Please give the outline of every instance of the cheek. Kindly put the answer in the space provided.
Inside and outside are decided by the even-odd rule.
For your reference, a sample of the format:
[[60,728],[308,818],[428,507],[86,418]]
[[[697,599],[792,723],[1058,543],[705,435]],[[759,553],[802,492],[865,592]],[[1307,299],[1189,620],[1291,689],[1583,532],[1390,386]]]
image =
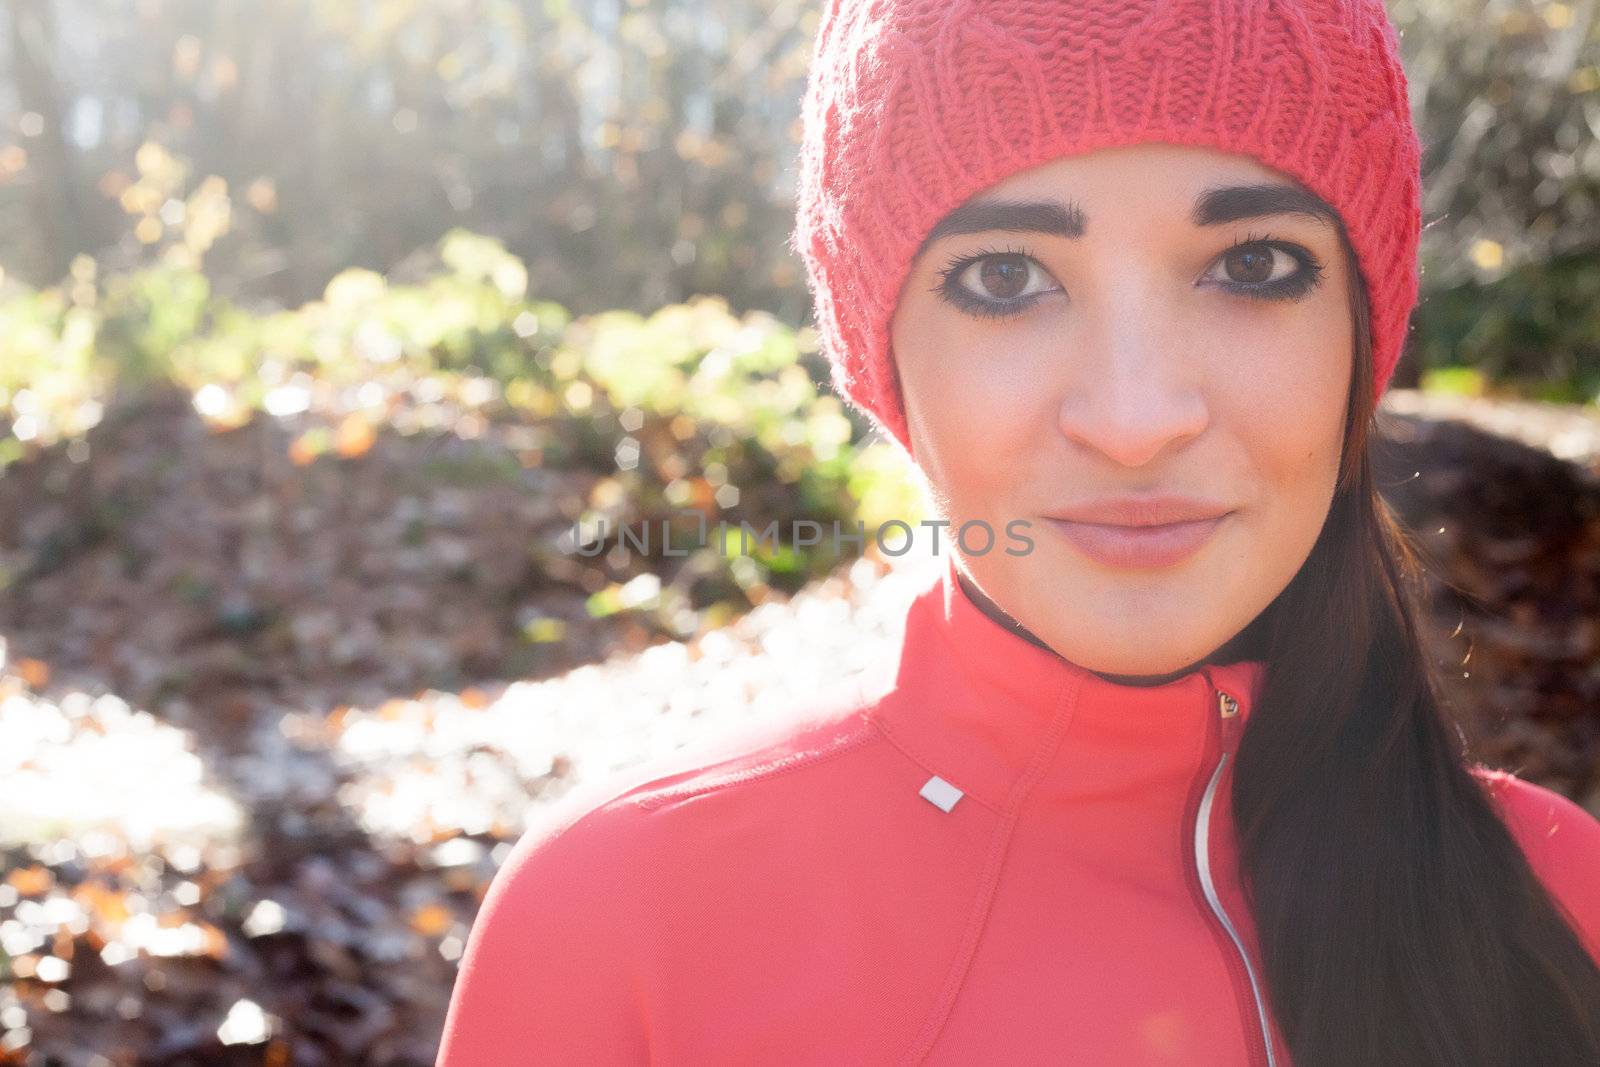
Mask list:
[[1309,467],[1337,462],[1343,431],[1348,394],[1343,373],[1336,379],[1322,375],[1305,375],[1276,387],[1269,386],[1270,376],[1264,374],[1241,386],[1229,405],[1233,410],[1232,420],[1240,429],[1240,435],[1246,439],[1262,470],[1288,477],[1301,477]]
[[1212,336],[1229,338],[1225,346],[1210,354],[1218,366],[1227,368],[1224,391],[1230,419],[1250,442],[1261,470],[1298,480],[1320,464],[1337,464],[1348,404],[1353,344],[1348,313],[1328,293],[1313,306],[1276,318],[1270,316],[1240,317]]
[[1249,456],[1249,467],[1258,483],[1253,492],[1261,507],[1263,550],[1283,553],[1288,569],[1296,569],[1315,542],[1325,520],[1336,482],[1344,434],[1349,376],[1348,355],[1324,351],[1315,358],[1298,358],[1279,368],[1261,367],[1235,387],[1229,415]]
[[[976,499],[986,496],[984,489],[998,490],[1006,480],[1006,471],[1026,470],[1025,457],[1040,448],[1037,375],[1028,373],[1023,360],[994,350],[993,336],[981,337],[955,323],[954,328],[919,331],[911,327],[894,332],[894,344],[916,460],[936,485],[946,486],[950,492]],[[945,316],[944,325],[951,326],[951,317]]]
[[1256,504],[1253,540],[1265,566],[1281,575],[1296,571],[1323,528],[1337,479],[1349,397],[1353,343],[1348,312],[1331,293],[1313,305],[1282,316],[1241,314],[1227,324],[1233,336],[1228,346],[1207,353],[1228,369],[1214,397],[1213,418],[1225,420],[1229,431],[1221,436],[1236,442],[1245,459],[1241,471],[1253,484],[1241,487]]

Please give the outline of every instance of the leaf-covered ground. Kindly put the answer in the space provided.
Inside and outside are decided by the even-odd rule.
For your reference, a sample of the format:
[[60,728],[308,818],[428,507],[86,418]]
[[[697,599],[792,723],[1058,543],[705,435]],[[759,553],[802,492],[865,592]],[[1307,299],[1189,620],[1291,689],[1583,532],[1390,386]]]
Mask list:
[[[270,417],[214,433],[186,397],[167,396],[107,419],[87,440],[11,466],[0,480],[0,632],[7,644],[0,693],[0,1063],[37,1065],[430,1064],[460,951],[484,888],[531,815],[577,782],[796,711],[824,676],[843,686],[884,663],[910,595],[936,560],[861,560],[788,599],[774,597],[737,621],[672,641],[625,612],[594,618],[581,579],[546,548],[599,476],[510,465],[504,436],[349,429],[322,461],[295,456],[296,430]],[[1600,438],[1591,415],[1543,407],[1425,410],[1417,396],[1394,391],[1380,470],[1387,495],[1438,567],[1430,634],[1457,709],[1484,759],[1566,792],[1600,813]],[[1505,417],[1493,435],[1471,425]]]

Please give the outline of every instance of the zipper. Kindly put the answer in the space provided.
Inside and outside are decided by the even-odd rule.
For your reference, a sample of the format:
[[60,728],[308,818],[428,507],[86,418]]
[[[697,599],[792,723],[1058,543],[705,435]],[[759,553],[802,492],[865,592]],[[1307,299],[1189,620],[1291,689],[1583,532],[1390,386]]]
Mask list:
[[1255,1008],[1256,1026],[1246,1026],[1250,1048],[1250,1063],[1276,1067],[1277,1063],[1272,1045],[1266,1002],[1242,939],[1221,901],[1213,879],[1209,844],[1211,816],[1217,791],[1225,770],[1236,749],[1241,724],[1238,700],[1215,686],[1209,673],[1201,669],[1208,682],[1208,701],[1215,696],[1217,713],[1211,716],[1210,738],[1220,740],[1220,751],[1198,803],[1191,801],[1192,832],[1189,836],[1192,847],[1185,858],[1193,889],[1204,899],[1208,911],[1230,939],[1235,951],[1226,954],[1229,970],[1235,981],[1235,991],[1237,996],[1241,968],[1249,987]]

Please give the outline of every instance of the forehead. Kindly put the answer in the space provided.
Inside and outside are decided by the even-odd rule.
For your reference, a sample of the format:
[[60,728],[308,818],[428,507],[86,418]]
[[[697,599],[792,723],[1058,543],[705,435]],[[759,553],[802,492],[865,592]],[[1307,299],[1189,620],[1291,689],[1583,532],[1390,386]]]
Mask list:
[[1206,148],[1156,143],[1139,143],[1061,157],[1006,177],[951,210],[933,226],[918,249],[918,254],[945,237],[994,231],[1032,232],[1074,240],[1142,227],[1171,231],[1221,226],[1253,219],[1292,219],[1336,233],[1341,227],[1336,209],[1291,177],[1248,156]]
[[1158,185],[1166,196],[1179,189],[1198,194],[1203,188],[1221,183],[1236,184],[1279,182],[1300,185],[1294,178],[1250,156],[1204,146],[1179,145],[1162,142],[1142,142],[1065,155],[1008,176],[974,196],[975,200],[999,194],[1010,196],[1023,193],[1072,191],[1081,200],[1098,193],[1114,193],[1124,197]]

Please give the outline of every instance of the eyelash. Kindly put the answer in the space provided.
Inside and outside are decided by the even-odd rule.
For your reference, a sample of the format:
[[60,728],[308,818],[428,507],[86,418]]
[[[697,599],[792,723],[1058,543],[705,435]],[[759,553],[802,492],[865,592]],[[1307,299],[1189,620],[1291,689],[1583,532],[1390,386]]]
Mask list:
[[[1310,251],[1299,245],[1251,232],[1218,255],[1218,262],[1241,248],[1264,246],[1282,251],[1298,262],[1301,268],[1298,273],[1271,283],[1223,283],[1222,287],[1229,292],[1253,300],[1286,301],[1300,299],[1322,283],[1324,266]],[[963,311],[979,317],[1000,318],[1018,314],[1047,293],[1039,293],[1008,301],[987,300],[973,296],[956,282],[970,265],[994,256],[1019,255],[1032,260],[1033,256],[1027,248],[1008,248],[1002,249],[986,248],[954,259],[938,271],[941,281],[930,290]]]

